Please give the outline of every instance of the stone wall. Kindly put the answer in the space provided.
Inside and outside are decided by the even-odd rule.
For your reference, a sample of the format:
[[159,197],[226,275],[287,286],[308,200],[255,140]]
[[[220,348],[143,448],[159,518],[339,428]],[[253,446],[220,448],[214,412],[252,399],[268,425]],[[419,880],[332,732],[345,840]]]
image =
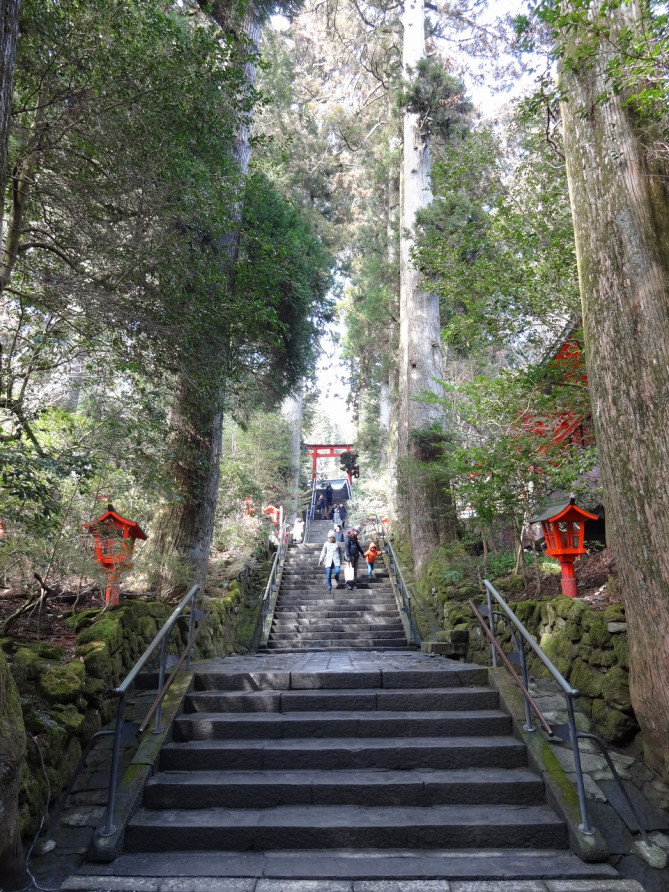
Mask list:
[[[67,784],[89,739],[115,716],[118,701],[111,692],[130,670],[171,614],[175,606],[158,602],[127,600],[107,611],[86,610],[70,616],[66,621],[77,634],[74,659],[67,661],[62,648],[44,644],[31,644],[18,648],[10,658],[11,671],[20,694],[25,728],[28,733],[27,754],[21,790],[19,819],[22,833],[32,835],[39,824],[47,802],[53,805]],[[223,655],[248,649],[260,608],[259,598],[269,565],[250,562],[221,598],[214,601],[214,609],[198,640],[194,653],[196,659]],[[178,621],[170,637],[168,652],[181,654],[187,639],[187,619]]]
[[[551,600],[517,602],[508,604],[569,683],[581,692],[580,706],[592,720],[599,734],[610,743],[624,744],[630,741],[639,730],[630,702],[626,625],[623,605],[615,604],[600,612],[593,611],[582,601],[561,596]],[[468,586],[466,593],[458,590],[434,595],[435,607],[443,614],[443,631],[440,635],[452,655],[485,665],[491,665],[490,644],[472,614],[467,602],[469,598],[479,604],[485,601],[479,590],[471,591]],[[502,619],[496,623],[497,636],[506,651],[511,650],[511,640],[507,625]],[[535,678],[549,674],[536,656],[528,659],[528,670]],[[512,577],[506,593],[513,591],[516,583]]]

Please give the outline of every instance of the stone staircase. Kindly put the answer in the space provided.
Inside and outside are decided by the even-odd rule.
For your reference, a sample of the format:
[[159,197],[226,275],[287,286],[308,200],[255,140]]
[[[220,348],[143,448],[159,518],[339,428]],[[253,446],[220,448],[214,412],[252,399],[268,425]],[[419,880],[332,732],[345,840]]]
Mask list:
[[340,587],[328,591],[325,581],[325,569],[317,564],[323,543],[332,527],[331,521],[316,521],[310,522],[309,541],[297,546],[291,546],[287,555],[267,648],[272,651],[377,649],[390,650],[407,649],[407,638],[387,571],[380,558],[376,561],[375,576],[371,579],[367,579],[364,558],[360,559],[356,584],[352,591],[344,587],[343,566],[340,575]]
[[499,709],[498,694],[488,686],[486,669],[411,652],[279,654],[215,661],[195,673],[193,688],[173,726],[173,739],[162,747],[157,771],[145,787],[143,803],[127,825],[124,854],[108,867],[89,865],[62,887],[66,889],[201,889],[237,892],[356,892],[366,892],[523,890],[640,891],[641,887],[619,879],[611,866],[584,863],[569,852],[566,825],[545,802],[542,780],[528,766],[526,747],[513,736],[509,716]]

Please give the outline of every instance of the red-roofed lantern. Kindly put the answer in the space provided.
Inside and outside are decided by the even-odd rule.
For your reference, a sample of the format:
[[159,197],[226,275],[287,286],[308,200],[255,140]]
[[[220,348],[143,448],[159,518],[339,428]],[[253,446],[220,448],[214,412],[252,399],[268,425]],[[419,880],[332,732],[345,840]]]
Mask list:
[[577,597],[577,583],[574,573],[574,562],[576,557],[585,553],[584,540],[585,520],[598,520],[597,516],[587,512],[575,505],[573,496],[567,504],[549,506],[540,516],[532,519],[531,523],[541,523],[546,543],[546,553],[560,562],[562,574],[561,584],[563,594],[573,598]]
[[105,593],[105,600],[108,605],[118,604],[120,592],[119,583],[120,573],[132,568],[132,556],[136,539],[146,540],[147,536],[136,522],[128,520],[119,515],[110,503],[105,514],[83,526],[95,537],[95,559],[102,567],[108,578]]

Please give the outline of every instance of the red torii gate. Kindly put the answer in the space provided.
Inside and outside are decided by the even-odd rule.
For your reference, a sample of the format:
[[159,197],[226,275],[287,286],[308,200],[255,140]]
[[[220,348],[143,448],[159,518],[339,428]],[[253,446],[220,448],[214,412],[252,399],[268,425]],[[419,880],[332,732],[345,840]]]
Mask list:
[[[307,452],[312,458],[312,477],[317,477],[317,464],[319,458],[338,457],[343,453],[352,451],[352,445],[341,444],[335,445],[309,444],[305,444]],[[352,481],[349,473],[349,483]]]

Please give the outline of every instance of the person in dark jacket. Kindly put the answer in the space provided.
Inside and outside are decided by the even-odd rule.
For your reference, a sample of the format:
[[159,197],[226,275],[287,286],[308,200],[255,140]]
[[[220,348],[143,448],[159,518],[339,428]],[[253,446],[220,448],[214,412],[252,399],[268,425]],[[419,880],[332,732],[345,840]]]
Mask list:
[[333,489],[330,483],[328,482],[325,489],[325,498],[329,516],[333,501]]
[[358,535],[361,530],[357,527],[352,527],[346,537],[345,544],[345,553],[346,559],[353,568],[353,579],[346,582],[346,588],[351,589],[355,588],[355,581],[357,573],[358,561],[361,555],[363,555],[364,551],[361,545],[358,541]]
[[325,500],[322,494],[320,494],[317,499],[315,505],[315,514],[319,516],[321,519],[325,519]]
[[346,522],[347,510],[344,504],[340,503],[338,507],[339,511],[342,529],[345,530],[346,526]]

